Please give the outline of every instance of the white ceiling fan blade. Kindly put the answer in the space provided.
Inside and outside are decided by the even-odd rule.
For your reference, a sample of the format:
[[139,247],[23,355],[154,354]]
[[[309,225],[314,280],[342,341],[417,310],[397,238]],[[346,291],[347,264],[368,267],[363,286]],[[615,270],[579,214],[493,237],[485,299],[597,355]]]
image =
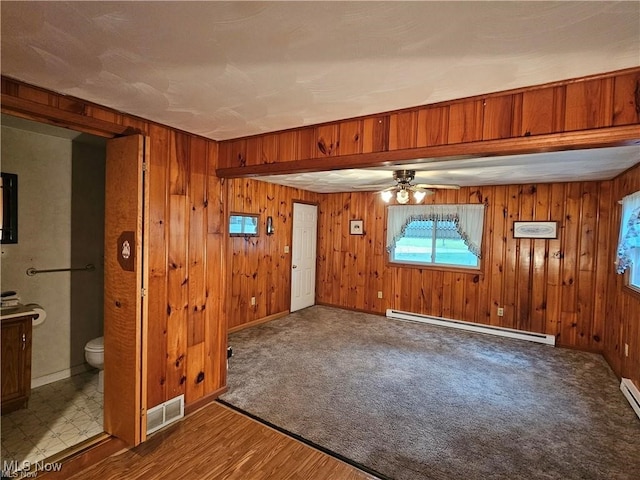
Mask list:
[[419,188],[430,189],[453,189],[457,190],[460,189],[460,186],[451,184],[416,184],[418,185],[414,185]]

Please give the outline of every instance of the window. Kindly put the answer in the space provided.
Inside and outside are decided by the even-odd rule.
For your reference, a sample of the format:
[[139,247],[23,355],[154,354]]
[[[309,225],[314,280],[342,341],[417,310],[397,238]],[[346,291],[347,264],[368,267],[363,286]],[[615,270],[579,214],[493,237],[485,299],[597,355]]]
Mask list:
[[258,215],[250,214],[231,214],[229,221],[229,236],[258,236]]
[[482,235],[484,215],[484,205],[428,205],[424,206],[388,206],[387,247],[392,262],[432,266],[438,265],[477,269],[480,265]]
[[629,269],[628,286],[640,292],[640,191],[622,198],[622,211],[619,238],[617,253],[617,273],[621,274]]

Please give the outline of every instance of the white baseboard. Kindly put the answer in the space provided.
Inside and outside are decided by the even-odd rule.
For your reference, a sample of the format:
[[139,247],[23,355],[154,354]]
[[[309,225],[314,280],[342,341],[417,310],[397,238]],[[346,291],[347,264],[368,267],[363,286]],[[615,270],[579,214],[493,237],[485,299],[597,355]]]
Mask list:
[[492,326],[443,318],[390,309],[386,309],[386,316],[390,318],[413,321],[476,332],[517,339],[530,341],[555,346],[555,336],[551,335],[525,331]]
[[640,392],[633,382],[631,380],[626,378],[622,378],[620,388],[622,392],[629,402],[638,417],[640,418]]
[[83,364],[72,367],[71,368],[56,372],[35,378],[32,378],[31,383],[31,389],[35,388],[61,380],[93,369],[87,363],[83,363]]

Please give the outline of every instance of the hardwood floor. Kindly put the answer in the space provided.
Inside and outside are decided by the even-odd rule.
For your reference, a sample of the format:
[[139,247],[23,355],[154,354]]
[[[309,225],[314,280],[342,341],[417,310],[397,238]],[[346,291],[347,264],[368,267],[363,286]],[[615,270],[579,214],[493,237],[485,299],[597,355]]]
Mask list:
[[357,469],[217,403],[212,403],[173,426],[152,436],[148,441],[133,449],[108,458],[69,478],[74,480],[99,478],[104,480],[113,479],[197,479],[202,480],[225,479],[259,480],[264,479],[353,480],[376,479]]

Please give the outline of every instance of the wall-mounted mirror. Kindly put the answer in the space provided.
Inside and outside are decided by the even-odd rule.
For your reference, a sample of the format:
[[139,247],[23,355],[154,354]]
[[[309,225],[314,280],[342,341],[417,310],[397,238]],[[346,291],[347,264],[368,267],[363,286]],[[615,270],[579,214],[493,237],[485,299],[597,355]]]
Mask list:
[[1,219],[0,220],[0,243],[4,244],[17,243],[18,239],[18,183],[17,174],[12,174],[1,172],[1,182],[2,194],[0,198],[1,203],[0,210]]
[[258,236],[259,234],[258,225],[259,215],[255,214],[235,213],[231,213],[229,219],[229,232],[230,236]]

